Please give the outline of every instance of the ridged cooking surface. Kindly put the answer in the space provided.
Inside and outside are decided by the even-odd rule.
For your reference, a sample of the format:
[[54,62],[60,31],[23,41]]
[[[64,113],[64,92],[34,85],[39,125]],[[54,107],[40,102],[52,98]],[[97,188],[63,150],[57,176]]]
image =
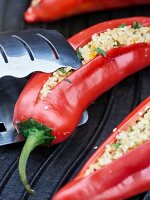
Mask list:
[[[126,79],[100,97],[88,108],[89,120],[84,126],[78,127],[72,136],[66,142],[50,148],[40,147],[34,150],[30,157],[27,167],[27,172],[29,181],[32,187],[36,190],[36,194],[30,197],[25,191],[20,181],[18,173],[18,159],[24,143],[0,147],[0,200],[46,200],[51,199],[52,195],[63,185],[76,175],[85,162],[94,151],[94,147],[100,145],[107,136],[111,133],[112,129],[118,125],[130,111],[140,103],[144,99],[150,95],[149,85],[150,87],[150,67]],[[51,23],[39,23],[30,25],[25,23],[22,18],[22,14],[29,4],[29,0],[23,0],[19,1],[15,0],[0,0],[0,31],[16,30],[20,30],[32,28],[40,28],[55,29],[61,32],[64,36],[68,38],[83,29],[99,22],[111,19],[118,18],[141,15],[150,16],[150,6],[143,6],[116,10],[104,11],[88,14],[76,16],[66,19]],[[11,88],[8,87],[8,92],[10,92],[10,98],[16,100],[18,91],[17,84],[12,82]],[[148,192],[130,199],[139,200],[150,200],[150,193]]]

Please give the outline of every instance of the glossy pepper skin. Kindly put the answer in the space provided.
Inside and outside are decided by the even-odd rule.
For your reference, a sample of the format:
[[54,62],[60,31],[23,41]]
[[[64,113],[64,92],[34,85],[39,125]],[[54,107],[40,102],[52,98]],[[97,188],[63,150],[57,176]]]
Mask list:
[[97,150],[87,162],[76,177],[69,183],[57,192],[51,200],[85,200],[89,199],[94,200],[121,200],[126,199],[135,195],[141,193],[150,189],[150,181],[149,177],[150,171],[150,140],[142,144],[124,155],[111,163],[99,169],[86,177],[84,176],[85,172],[89,167],[91,163],[95,161],[103,154],[105,145],[115,142],[117,133],[118,135],[118,130],[127,130],[125,129],[139,118],[139,112],[143,112],[146,107],[150,105],[150,95],[146,100],[139,105],[134,111],[130,113],[126,119],[117,127],[117,131],[113,132],[109,137]]
[[[27,140],[20,158],[19,166],[19,170],[22,181],[29,192],[32,192],[28,184],[27,183],[25,171],[26,162],[30,152],[39,144],[46,144],[47,146],[61,142],[68,138],[75,129],[81,117],[82,113],[97,97],[103,93],[128,76],[150,65],[150,44],[141,43],[132,45],[115,48],[107,52],[106,58],[100,55],[77,70],[60,83],[46,96],[45,100],[39,99],[41,88],[51,74],[37,73],[30,79],[18,99],[15,106],[13,119],[16,129],[27,138]],[[108,28],[113,28],[118,27],[121,23],[126,23],[126,25],[131,25],[136,21],[140,22],[143,26],[150,26],[150,18],[142,17],[137,17],[135,18],[130,18],[115,20],[98,24],[79,33],[68,40],[75,50],[87,43],[93,34],[103,32]],[[25,150],[28,149],[28,152]]]
[[27,22],[46,21],[51,21],[56,20],[73,15],[81,13],[92,12],[92,11],[110,9],[124,7],[130,6],[150,3],[150,1],[148,0],[128,0],[124,1],[120,0],[33,0],[30,5],[30,6],[27,10],[24,15],[24,17]]

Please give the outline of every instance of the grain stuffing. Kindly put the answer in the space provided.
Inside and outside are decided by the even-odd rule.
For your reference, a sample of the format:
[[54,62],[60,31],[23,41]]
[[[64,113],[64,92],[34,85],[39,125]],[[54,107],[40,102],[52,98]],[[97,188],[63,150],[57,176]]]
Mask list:
[[[106,52],[114,48],[117,48],[122,46],[129,45],[137,43],[150,43],[150,27],[144,27],[138,22],[133,22],[135,23],[131,26],[126,26],[126,24],[121,24],[120,26],[113,29],[106,29],[108,30],[99,34],[94,34],[92,37],[90,42],[84,46],[78,48],[77,53],[78,57],[82,60],[82,64],[85,64],[100,54],[105,57],[106,57],[107,53]],[[48,93],[50,93],[53,88],[60,82],[73,72],[73,71],[72,67],[68,66],[70,67],[63,67],[55,71],[49,78],[44,85],[40,93],[40,97],[44,100],[46,97]]]
[[45,100],[44,99],[46,98],[47,94],[51,92],[51,91],[57,84],[63,80],[73,72],[71,71],[73,71],[71,66],[66,66],[68,67],[63,67],[58,69],[52,73],[52,77],[51,75],[43,86],[42,90],[40,91],[40,95],[41,99]]
[[132,26],[127,26],[124,24],[123,24],[120,26],[111,30],[112,29],[107,29],[107,31],[99,34],[95,34],[92,36],[92,40],[87,44],[84,46],[79,48],[78,52],[79,56],[82,61],[83,64],[85,64],[96,57],[97,55],[101,54],[106,57],[106,53],[107,51],[113,49],[111,48],[116,48],[122,46],[129,45],[137,43],[150,43],[150,27],[144,27],[139,24],[141,23],[135,22],[136,23]]
[[139,113],[139,118],[125,130],[119,132],[116,137],[116,141],[111,144],[107,144],[105,147],[104,153],[97,159],[95,163],[90,165],[85,174],[85,176],[87,176],[95,171],[119,158],[133,149],[144,143],[149,140],[150,140],[150,107],[148,106],[146,111],[141,115],[141,113]]

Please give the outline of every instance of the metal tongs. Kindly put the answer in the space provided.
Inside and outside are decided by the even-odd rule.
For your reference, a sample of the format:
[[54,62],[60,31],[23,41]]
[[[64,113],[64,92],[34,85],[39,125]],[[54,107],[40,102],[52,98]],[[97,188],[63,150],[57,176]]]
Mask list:
[[0,36],[0,77],[7,76],[11,76],[21,78],[26,76],[33,72],[38,71],[46,72],[47,73],[52,72],[59,68],[63,66],[72,66],[73,69],[78,69],[81,65],[81,60],[77,57],[76,53],[72,47],[67,41],[58,31],[52,30],[37,29],[35,30],[29,30],[18,32],[11,32],[1,33]]
[[[34,72],[39,71],[49,73],[54,71],[63,66],[72,66],[73,69],[77,69],[81,66],[81,62],[76,53],[72,47],[62,35],[58,32],[54,30],[35,29],[33,30],[29,30],[17,32],[6,32],[0,34],[0,146],[3,145],[19,142],[25,139],[20,135],[15,132],[12,121],[13,111],[15,103],[20,93],[27,81],[24,77],[25,77]],[[85,111],[80,121],[79,125],[86,123],[88,119],[87,111]]]

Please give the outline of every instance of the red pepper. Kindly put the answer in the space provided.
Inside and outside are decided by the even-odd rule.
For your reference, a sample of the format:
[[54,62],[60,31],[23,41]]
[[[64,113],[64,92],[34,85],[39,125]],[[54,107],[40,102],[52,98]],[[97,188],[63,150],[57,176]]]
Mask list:
[[[56,86],[47,96],[44,101],[39,98],[40,92],[44,84],[50,75],[51,74],[40,73],[36,73],[29,81],[19,97],[15,107],[13,119],[16,129],[27,138],[27,140],[21,155],[19,165],[19,170],[22,181],[29,192],[32,192],[28,184],[25,172],[26,162],[30,152],[39,144],[46,144],[47,146],[61,142],[68,138],[75,129],[81,117],[83,111],[100,95],[128,76],[150,65],[150,44],[142,43],[115,48],[107,52],[107,56],[103,57],[101,54],[74,72],[63,81]],[[123,23],[127,25],[133,24],[136,21],[140,22],[143,26],[150,26],[150,18],[142,17],[138,17],[134,18],[131,18],[115,20],[98,24],[81,32],[69,39],[70,44],[77,50],[79,46],[82,46],[90,40],[93,34],[103,32],[108,28],[112,29]]]
[[116,136],[119,132],[119,130],[125,130],[134,122],[139,118],[139,113],[143,112],[148,105],[150,109],[150,95],[146,100],[139,105],[134,111],[130,113],[126,119],[117,127],[116,131],[112,133],[109,137],[97,150],[87,162],[75,179],[70,182],[54,195],[53,200],[85,200],[89,199],[94,200],[122,200],[133,196],[137,194],[141,193],[150,189],[150,181],[149,177],[150,171],[150,157],[149,159],[150,151],[150,140],[142,144],[111,163],[107,165],[102,167],[88,176],[85,176],[85,172],[89,167],[95,161],[102,155],[107,144],[112,144],[116,140]]
[[46,21],[51,21],[56,20],[73,15],[81,13],[92,12],[92,11],[109,9],[123,7],[131,6],[135,5],[146,4],[150,3],[150,1],[148,0],[131,0],[133,1],[128,0],[124,1],[120,0],[66,0],[68,1],[62,0],[33,0],[30,5],[30,6],[25,13],[24,17],[27,22]]

